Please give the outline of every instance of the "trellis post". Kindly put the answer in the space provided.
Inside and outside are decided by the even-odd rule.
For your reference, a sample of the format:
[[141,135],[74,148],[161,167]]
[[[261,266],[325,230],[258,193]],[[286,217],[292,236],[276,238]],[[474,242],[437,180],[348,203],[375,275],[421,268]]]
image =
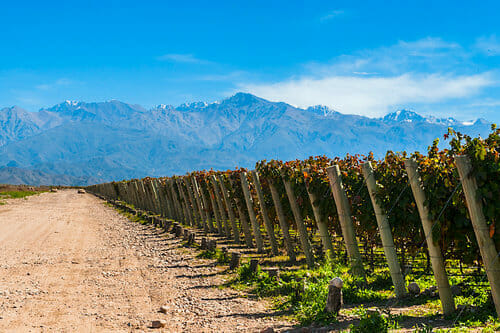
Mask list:
[[339,165],[335,165],[327,168],[327,172],[331,188],[336,206],[344,240],[347,252],[349,258],[353,273],[366,281],[366,277],[361,258],[353,224],[350,205],[344,188]]
[[401,270],[401,267],[398,260],[390,225],[386,216],[376,199],[376,194],[377,186],[372,166],[370,162],[362,163],[362,169],[364,177],[368,190],[376,218],[381,239],[384,252],[388,265],[392,281],[394,285],[396,297],[401,298],[405,296],[406,292],[404,277]]
[[486,221],[483,211],[482,203],[477,193],[478,191],[476,180],[472,172],[472,167],[471,162],[468,156],[463,156],[455,155],[455,160],[462,184],[467,203],[467,206],[474,230],[487,276],[490,284],[492,295],[498,317],[500,317],[500,267],[499,254],[492,239],[489,235],[490,229]]

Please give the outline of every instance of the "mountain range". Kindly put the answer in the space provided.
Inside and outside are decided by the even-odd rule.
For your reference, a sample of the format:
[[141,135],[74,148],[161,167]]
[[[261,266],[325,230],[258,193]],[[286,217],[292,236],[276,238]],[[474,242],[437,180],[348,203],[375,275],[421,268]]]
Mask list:
[[435,138],[443,136],[449,126],[469,135],[485,134],[489,132],[490,124],[482,119],[469,122],[461,122],[451,118],[424,117],[410,110],[400,110],[379,118],[343,114],[324,106],[317,106],[301,109],[282,102],[273,102],[245,93],[238,93],[233,96],[216,103],[197,102],[178,106],[160,105],[149,110],[140,106],[116,101],[93,103],[67,101],[37,112],[29,112],[16,106],[0,109],[0,183],[27,183],[35,185],[48,182],[69,185],[85,185],[98,182],[149,176],[164,176],[202,169],[225,169],[237,167],[253,167],[256,161],[263,159],[277,159],[288,160],[316,155],[341,156],[346,154],[374,152],[377,157],[382,157],[387,150],[425,151]]

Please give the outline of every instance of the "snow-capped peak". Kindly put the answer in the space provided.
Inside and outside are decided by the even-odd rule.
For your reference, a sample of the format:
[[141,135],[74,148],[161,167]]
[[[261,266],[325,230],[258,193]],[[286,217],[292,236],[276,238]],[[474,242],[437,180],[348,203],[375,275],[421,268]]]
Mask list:
[[309,107],[305,110],[312,112],[322,115],[326,117],[339,113],[339,112],[333,109],[323,105],[317,105]]
[[184,103],[180,105],[175,109],[181,111],[186,111],[194,109],[200,109],[205,108],[209,105],[208,104],[207,102],[194,102],[190,103]]
[[390,113],[383,117],[383,121],[386,122],[416,122],[423,121],[426,119],[425,118],[413,111],[405,109],[404,109],[394,112]]
[[72,100],[74,101],[70,100],[66,100],[65,103],[66,104],[70,106],[76,106],[80,103],[78,101]]

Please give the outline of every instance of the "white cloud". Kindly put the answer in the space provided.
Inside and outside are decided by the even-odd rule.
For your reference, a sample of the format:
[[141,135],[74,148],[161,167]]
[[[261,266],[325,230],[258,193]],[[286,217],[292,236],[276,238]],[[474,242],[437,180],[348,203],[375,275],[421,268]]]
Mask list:
[[394,106],[409,103],[430,103],[443,102],[448,100],[473,96],[482,89],[494,83],[489,72],[476,75],[464,75],[460,76],[440,74],[412,74],[408,73],[397,76],[377,77],[334,76],[319,78],[306,77],[269,84],[249,84],[240,86],[244,90],[273,101],[285,101],[296,106],[303,107],[319,104],[326,105],[344,113],[364,115],[372,117],[381,116],[389,111],[393,111]]
[[211,62],[207,60],[200,59],[191,54],[166,54],[158,57],[157,56],[157,60],[164,61],[181,63],[200,64],[210,64]]
[[334,58],[328,63],[319,63],[313,62],[303,65],[301,73],[278,81],[271,82],[245,82],[239,85],[240,89],[274,101],[283,101],[301,107],[323,104],[345,113],[364,115],[373,117],[381,116],[398,108],[425,105],[435,111],[439,109],[446,113],[442,106],[452,103],[469,103],[471,98],[478,98],[486,88],[498,86],[498,71],[471,71],[474,65],[470,50],[464,50],[459,44],[445,41],[439,38],[430,37],[414,41],[400,41],[393,45],[370,50],[363,50],[350,55],[344,55]]
[[329,12],[320,18],[321,23],[322,22],[330,20],[339,16],[343,15],[346,12],[343,10],[334,10]]
[[499,56],[500,54],[500,41],[497,37],[496,35],[491,35],[487,37],[482,37],[478,38],[475,45],[477,49],[478,49],[483,53],[489,56]]

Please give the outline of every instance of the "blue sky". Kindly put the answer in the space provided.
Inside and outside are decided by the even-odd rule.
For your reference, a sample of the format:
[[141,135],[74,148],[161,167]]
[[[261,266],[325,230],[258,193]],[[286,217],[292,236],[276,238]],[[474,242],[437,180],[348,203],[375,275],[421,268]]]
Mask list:
[[327,105],[341,112],[377,117],[400,108],[410,108],[419,113],[454,117],[464,120],[480,117],[500,122],[500,1],[269,1],[87,1],[76,4],[70,1],[3,2],[0,7],[0,107],[17,105],[32,111],[67,100],[100,101],[115,99],[148,107],[160,104],[177,104],[199,100],[216,101],[240,91],[247,91],[262,97],[303,107],[318,104]]

